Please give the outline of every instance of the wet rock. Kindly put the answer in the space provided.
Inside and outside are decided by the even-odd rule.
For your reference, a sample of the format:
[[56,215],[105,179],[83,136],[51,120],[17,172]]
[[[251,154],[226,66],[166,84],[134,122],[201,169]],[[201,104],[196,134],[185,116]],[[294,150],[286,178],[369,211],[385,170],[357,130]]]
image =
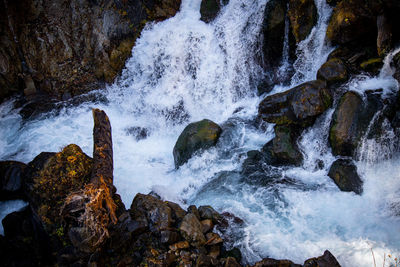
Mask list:
[[0,102],[6,97],[16,92],[22,93],[25,88],[26,96],[43,92],[60,100],[78,95],[100,87],[106,82],[112,82],[123,68],[137,37],[147,21],[160,20],[174,16],[180,7],[181,0],[155,1],[116,1],[106,0],[77,2],[56,0],[51,3],[35,0],[24,0],[19,2],[12,1],[1,3],[0,12],[1,21],[0,26],[0,70],[2,74],[0,78]]
[[353,156],[361,138],[365,133],[375,113],[382,108],[382,101],[374,94],[367,94],[367,100],[365,104],[359,95],[354,92],[347,92],[342,96],[334,113],[331,125],[329,137],[330,144],[334,155],[349,156]]
[[177,168],[187,162],[194,153],[199,150],[209,148],[215,145],[217,142],[222,130],[217,124],[209,120],[206,119],[201,121],[189,124],[183,131],[179,137],[174,147],[173,152],[176,169]]
[[201,17],[200,19],[205,22],[209,22],[213,21],[220,11],[221,5],[219,0],[202,0],[201,2],[200,11]]
[[330,85],[337,83],[345,82],[348,78],[348,74],[346,68],[346,67],[341,59],[337,58],[333,58],[324,63],[318,71],[317,76],[318,79],[325,80],[329,86]]
[[214,245],[210,247],[208,255],[212,257],[213,258],[218,258],[220,256],[221,250],[220,245]]
[[194,214],[189,213],[185,216],[180,225],[179,230],[181,234],[189,243],[195,247],[199,247],[204,245],[206,243],[206,239],[203,234],[202,231],[202,225]]
[[335,184],[339,187],[341,191],[350,192],[354,192],[357,194],[361,194],[363,190],[362,191],[362,187],[363,183],[358,174],[357,169],[352,160],[344,159],[337,159],[332,165],[329,171],[328,176],[334,180]]
[[190,205],[187,210],[188,212],[189,213],[194,214],[198,220],[201,220],[200,214],[196,206],[194,205]]
[[206,219],[201,221],[202,227],[202,231],[204,234],[212,230],[214,226],[214,225],[211,219]]
[[173,221],[172,216],[171,208],[167,204],[160,200],[154,197],[149,195],[137,194],[134,199],[131,205],[130,210],[131,217],[135,219],[138,218],[145,218],[148,223],[151,232],[157,232],[168,229],[171,227]]
[[170,250],[175,251],[176,251],[189,248],[190,245],[189,242],[185,241],[181,241],[181,242],[176,243],[169,246]]
[[23,163],[14,161],[2,161],[0,164],[0,200],[6,200],[24,198],[23,193],[22,187],[25,180],[24,175],[25,170],[28,166]]
[[235,258],[231,257],[228,257],[225,262],[225,265],[223,266],[228,267],[237,267],[241,266],[240,263],[239,265]]
[[376,22],[372,10],[365,4],[363,0],[356,0],[352,1],[340,1],[335,8],[327,29],[327,39],[334,44],[345,44],[353,41],[364,40],[368,40],[371,42],[376,42],[376,38],[375,31],[370,30],[376,28]]
[[310,33],[317,21],[318,17],[317,9],[313,0],[289,0],[289,7],[288,14],[290,19],[292,31],[297,43],[305,39]]
[[334,114],[332,119],[329,138],[332,149],[334,155],[351,156],[353,155],[358,143],[359,137],[359,120],[360,114],[363,109],[363,102],[360,96],[354,92],[346,92],[342,97]]
[[201,220],[208,219],[212,220],[214,224],[218,224],[221,219],[222,219],[221,215],[210,206],[200,206],[198,209],[200,216]]
[[306,267],[340,267],[340,265],[334,256],[327,250],[326,250],[322,256],[315,258],[309,259],[305,261],[303,266]]
[[[11,263],[9,266],[18,266],[17,262],[24,261],[30,261],[30,264],[20,266],[41,265],[46,265],[53,261],[52,257],[53,249],[51,246],[49,237],[46,233],[39,219],[32,211],[30,206],[28,206],[19,211],[8,214],[2,221],[4,229],[4,235],[7,241],[12,243],[11,247],[9,247],[1,251],[6,253],[2,254],[2,263],[7,262],[7,258]],[[16,251],[19,255],[14,255]]]
[[168,230],[164,230],[166,231],[161,231],[161,237],[160,239],[161,243],[170,244],[176,243],[180,238],[179,234],[177,232]]
[[200,254],[196,261],[196,265],[194,266],[199,267],[208,267],[213,266],[212,261],[212,257],[209,256],[204,254]]
[[303,160],[303,156],[299,149],[297,145],[297,139],[299,135],[298,131],[288,126],[283,125],[274,127],[275,136],[263,149],[263,151],[267,152],[269,156],[267,157],[270,159],[270,163],[274,165],[291,165],[300,166]]
[[223,242],[222,238],[216,233],[208,233],[206,234],[206,238],[207,240],[206,245],[210,246],[220,244],[224,243]]
[[[262,27],[263,41],[262,45],[265,69],[269,70],[276,70],[282,62],[282,58],[284,46],[285,30],[285,25],[287,18],[288,0],[272,0],[267,2],[264,13],[263,25]],[[272,89],[275,82],[279,81],[279,77],[274,77],[272,81],[264,80],[258,87],[260,96],[263,92],[268,92]],[[290,58],[294,59],[295,42],[294,37],[289,31],[289,38]]]
[[183,219],[187,212],[183,209],[177,204],[173,202],[168,201],[164,202],[171,208],[173,218],[176,222],[180,222]]
[[383,65],[383,62],[381,58],[370,58],[360,63],[360,68],[364,71],[371,73],[375,75],[378,75]]
[[305,127],[313,124],[314,120],[326,110],[332,103],[332,96],[330,91],[326,87],[325,81],[315,81],[307,82],[287,91],[266,97],[260,104],[258,114],[264,120],[271,123],[275,123],[279,125],[288,124],[293,124]]
[[41,116],[45,116],[48,117],[53,116],[58,114],[59,110],[62,106],[57,104],[55,99],[51,99],[48,95],[43,95],[39,96],[35,96],[35,98],[24,104],[22,108],[19,113],[24,120],[30,120],[35,119]]
[[227,250],[223,247],[222,248],[221,252],[221,256],[222,258],[226,258],[233,257],[237,262],[241,262],[242,257],[240,249],[236,248],[237,247]]
[[293,263],[292,261],[288,260],[279,260],[268,258],[264,258],[264,259],[256,263],[251,267],[301,267],[301,265]]
[[380,14],[377,18],[377,28],[378,32],[377,41],[377,49],[378,55],[382,57],[383,56],[387,54],[392,48],[392,27],[385,14]]

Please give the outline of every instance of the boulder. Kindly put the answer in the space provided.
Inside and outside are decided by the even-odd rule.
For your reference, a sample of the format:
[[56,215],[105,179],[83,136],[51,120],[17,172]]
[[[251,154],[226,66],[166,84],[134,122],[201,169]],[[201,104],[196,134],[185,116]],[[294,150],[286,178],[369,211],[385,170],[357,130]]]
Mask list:
[[137,194],[134,199],[131,205],[130,210],[131,217],[136,220],[140,220],[144,219],[146,221],[151,232],[158,232],[162,230],[167,230],[171,226],[173,222],[171,209],[165,202],[150,195]]
[[349,156],[354,156],[356,148],[358,147],[360,140],[365,133],[375,113],[382,108],[383,105],[379,97],[372,93],[367,95],[367,100],[365,104],[361,97],[356,93],[351,91],[346,93],[342,96],[334,113],[330,128],[329,137],[330,144],[334,155]]
[[365,40],[372,42],[376,42],[376,32],[370,29],[376,29],[376,20],[372,10],[368,5],[366,5],[364,0],[354,0],[352,1],[340,1],[335,8],[329,23],[328,26],[326,36],[328,40],[335,44],[346,44],[354,41]]
[[213,21],[218,14],[221,8],[221,5],[219,0],[202,0],[200,8],[201,20],[207,23]]
[[350,192],[354,192],[357,194],[361,194],[363,190],[362,191],[362,187],[363,183],[358,174],[357,169],[352,160],[346,159],[337,159],[332,165],[329,171],[328,176],[333,179],[335,183],[340,189],[341,191]]
[[309,259],[305,261],[303,267],[340,267],[340,265],[334,256],[327,250],[326,250],[323,255],[318,257]]
[[24,180],[25,182],[24,176],[24,172],[27,167],[24,163],[13,161],[2,161],[0,164],[0,200],[6,200],[24,198],[23,193],[23,189],[22,191]]
[[200,217],[202,220],[209,219],[215,224],[218,224],[221,220],[222,219],[221,215],[210,206],[200,206],[198,209]]
[[49,234],[58,236],[57,233],[62,225],[61,221],[60,212],[66,198],[70,193],[80,190],[89,182],[92,171],[92,159],[82,152],[81,148],[76,145],[72,144],[65,147],[62,151],[47,159],[43,169],[39,171],[33,179],[32,192],[29,193],[34,206],[37,210],[40,218],[44,223]]
[[322,65],[317,74],[317,79],[324,80],[326,81],[328,85],[330,85],[347,81],[349,77],[347,72],[346,67],[342,60],[338,58],[332,58]]
[[333,155],[352,156],[358,144],[360,136],[359,135],[359,119],[363,110],[363,102],[361,98],[357,93],[353,92],[347,92],[342,96],[336,109],[332,119],[329,138],[332,149]]
[[175,166],[177,168],[187,162],[196,151],[209,148],[216,144],[222,131],[222,129],[215,123],[209,120],[205,119],[198,122],[190,123],[183,131],[179,137],[174,147],[173,151]]
[[275,123],[278,125],[289,124],[298,125],[304,127],[312,125],[316,118],[332,105],[332,94],[326,87],[326,83],[322,81],[317,80],[315,81],[307,82],[300,85],[287,91],[266,97],[259,105],[258,115],[264,120],[271,123]]
[[180,225],[179,230],[181,234],[191,245],[195,247],[199,247],[203,246],[206,242],[206,239],[202,231],[202,225],[195,215],[191,213],[188,213],[183,219]]
[[[7,241],[12,243],[11,247],[6,248],[6,249],[2,255],[2,262],[7,266],[19,266],[18,262],[25,261],[30,262],[28,265],[21,264],[21,266],[40,266],[44,265],[47,266],[53,259],[53,255],[52,255],[54,247],[51,246],[50,240],[41,223],[37,215],[33,213],[31,207],[27,206],[20,210],[9,214],[2,220],[2,222],[4,229],[4,235]],[[10,265],[6,264],[9,260]]]
[[308,36],[315,25],[318,19],[318,15],[314,0],[289,0],[289,8],[288,13],[290,20],[292,31],[297,43],[303,40]]

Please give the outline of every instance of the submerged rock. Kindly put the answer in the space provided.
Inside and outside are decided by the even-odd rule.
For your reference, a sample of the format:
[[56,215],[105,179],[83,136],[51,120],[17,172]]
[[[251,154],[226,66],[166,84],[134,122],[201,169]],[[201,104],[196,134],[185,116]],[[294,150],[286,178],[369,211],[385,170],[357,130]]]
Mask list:
[[303,160],[303,156],[299,149],[297,145],[297,139],[299,135],[298,131],[288,126],[283,125],[274,127],[275,136],[263,149],[263,151],[268,153],[270,159],[270,163],[274,165],[291,165],[300,166]]
[[298,125],[304,127],[312,125],[316,118],[332,105],[332,94],[326,87],[326,83],[322,81],[317,80],[315,81],[307,82],[287,91],[266,97],[260,104],[258,114],[264,120],[271,123],[276,123],[277,125],[290,124]]
[[354,192],[357,194],[361,194],[363,190],[362,187],[363,183],[358,174],[357,169],[352,160],[344,159],[337,159],[332,165],[329,171],[328,176],[333,179],[335,183],[340,189],[342,191],[350,192]]
[[348,79],[348,74],[346,68],[346,67],[341,59],[337,58],[332,58],[322,65],[317,74],[317,78],[321,80],[325,80],[329,86],[330,85],[337,83],[344,82]]
[[175,166],[177,168],[187,162],[195,152],[201,149],[206,149],[211,147],[216,144],[222,131],[219,125],[209,120],[205,119],[198,122],[190,123],[183,131],[179,137],[174,147],[173,151]]

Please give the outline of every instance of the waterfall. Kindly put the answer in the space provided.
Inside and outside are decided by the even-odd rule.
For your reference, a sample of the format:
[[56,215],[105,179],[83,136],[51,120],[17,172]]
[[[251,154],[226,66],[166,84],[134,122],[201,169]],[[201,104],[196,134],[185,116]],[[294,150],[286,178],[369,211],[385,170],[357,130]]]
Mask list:
[[[262,71],[255,58],[266,0],[230,0],[213,22],[206,24],[200,20],[200,0],[183,0],[181,9],[174,17],[162,22],[147,24],[136,44],[122,74],[115,83],[95,93],[104,95],[108,103],[87,102],[77,106],[67,105],[56,114],[51,114],[29,121],[23,121],[11,101],[0,105],[0,159],[29,162],[42,151],[59,151],[67,144],[76,143],[90,156],[92,151],[92,119],[90,109],[96,107],[105,110],[112,124],[115,168],[114,179],[118,192],[128,208],[136,193],[155,192],[165,199],[177,202],[182,205],[211,205],[221,212],[228,211],[243,219],[245,223],[243,227],[230,229],[235,239],[227,245],[240,248],[245,261],[252,263],[264,257],[288,258],[298,264],[329,249],[343,266],[371,266],[374,262],[370,251],[373,249],[377,262],[382,262],[384,253],[400,255],[400,237],[394,233],[400,226],[399,216],[394,216],[396,204],[400,201],[397,193],[400,189],[400,164],[395,156],[364,164],[362,160],[356,163],[364,182],[364,192],[361,196],[346,192],[341,192],[327,175],[331,163],[336,159],[332,154],[328,144],[329,127],[334,109],[327,110],[313,126],[303,132],[298,142],[305,159],[302,167],[266,167],[270,176],[278,182],[270,184],[268,178],[262,183],[246,181],[240,174],[241,167],[248,151],[257,150],[274,137],[272,123],[259,127],[254,121],[260,99],[255,95],[257,81],[261,80]],[[295,73],[291,81],[291,87],[315,78],[318,68],[323,64],[332,48],[324,42],[327,25],[332,10],[324,0],[315,0],[319,16],[317,24],[308,37],[297,46],[298,58],[294,65]],[[223,131],[217,146],[193,157],[176,171],[174,167],[172,150],[179,135],[187,124],[206,118],[221,124]],[[390,74],[380,77],[354,77],[345,87],[361,93],[377,85],[389,92],[399,90],[389,71],[381,71]],[[367,148],[377,153],[375,146],[365,145],[360,151]],[[290,87],[274,89],[271,94]]]

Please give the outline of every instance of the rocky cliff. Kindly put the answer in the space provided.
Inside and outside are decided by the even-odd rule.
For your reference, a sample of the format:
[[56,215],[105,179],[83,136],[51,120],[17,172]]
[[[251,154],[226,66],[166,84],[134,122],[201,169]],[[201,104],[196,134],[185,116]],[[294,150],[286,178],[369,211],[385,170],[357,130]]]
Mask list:
[[16,93],[24,93],[28,100],[42,93],[58,100],[65,100],[88,91],[99,88],[102,84],[113,81],[124,66],[126,59],[130,56],[131,50],[135,42],[146,22],[156,20],[162,20],[175,15],[180,6],[180,0],[85,0],[81,1],[63,0],[49,1],[35,0],[11,1],[5,0],[0,2],[0,103],[6,97]]

